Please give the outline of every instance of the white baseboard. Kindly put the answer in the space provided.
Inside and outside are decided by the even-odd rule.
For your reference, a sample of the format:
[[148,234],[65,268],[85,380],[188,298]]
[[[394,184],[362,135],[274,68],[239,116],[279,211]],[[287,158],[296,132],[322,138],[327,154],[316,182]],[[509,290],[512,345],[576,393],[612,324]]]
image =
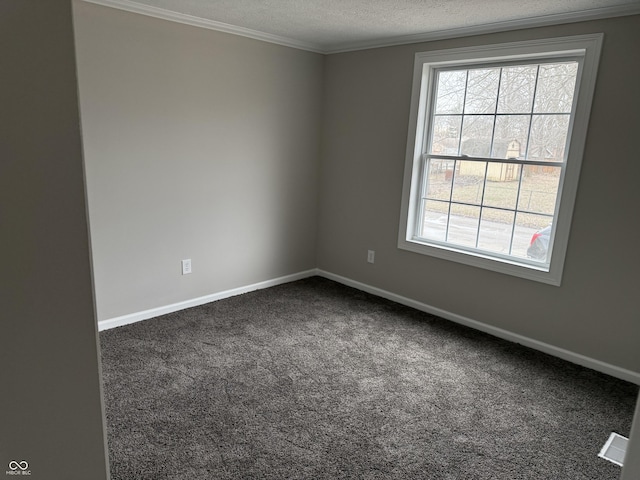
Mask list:
[[539,341],[444,310],[421,302],[326,271],[317,268],[297,273],[188,300],[98,322],[99,331],[105,330],[129,324],[238,295],[314,276],[320,276],[363,291],[472,328],[489,334],[551,355],[632,383],[640,385],[640,373],[621,368],[571,351]]
[[224,291],[188,300],[172,304],[130,314],[109,319],[98,322],[98,330],[101,331],[145,320],[166,314],[197,306],[253,291],[267,288],[294,281],[318,275],[317,269],[309,270],[253,284]]
[[640,373],[619,367],[558,347],[542,342],[496,327],[429,305],[338,275],[322,270],[318,270],[317,275],[366,292],[416,309],[484,332],[489,334],[551,355],[632,383],[640,385]]

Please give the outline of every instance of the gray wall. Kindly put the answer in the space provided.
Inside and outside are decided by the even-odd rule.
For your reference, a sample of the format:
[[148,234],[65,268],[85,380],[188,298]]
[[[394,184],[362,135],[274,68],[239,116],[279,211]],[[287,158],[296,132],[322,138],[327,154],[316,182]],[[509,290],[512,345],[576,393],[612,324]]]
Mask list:
[[[98,313],[99,321],[304,271],[316,267],[317,202],[323,57],[316,54],[75,1],[74,6],[82,119]],[[180,259],[192,258],[193,274],[181,276]]]
[[[75,1],[81,105],[99,320],[107,319],[313,268],[320,268],[503,329],[636,372],[640,371],[640,358],[634,340],[640,333],[635,303],[638,216],[628,214],[639,199],[635,138],[639,117],[637,83],[640,65],[629,60],[629,46],[640,44],[640,17],[636,16],[333,55],[327,57]],[[418,51],[604,31],[605,40],[562,286],[555,287],[399,250],[397,240],[414,53]],[[180,276],[180,259],[192,258],[194,274]],[[376,249],[376,264],[366,264],[366,249]]]
[[[640,202],[638,147],[638,128],[640,124],[640,64],[637,60],[637,48],[640,44],[640,16],[606,20],[331,55],[326,59],[318,250],[319,268],[506,330],[640,373],[640,324],[637,305],[639,260],[638,247],[639,217],[636,210]],[[555,287],[397,249],[397,244],[414,54],[419,51],[597,32],[606,33],[562,284]],[[367,248],[376,250],[376,264],[366,263]]]
[[638,480],[640,477],[640,398],[639,396],[637,403],[628,443],[624,460],[624,466],[621,480]]
[[0,356],[0,472],[7,470],[10,461],[28,461],[33,478],[57,480],[107,479],[102,415],[95,313],[93,301],[74,52],[71,1],[0,0],[0,249],[2,260],[0,271],[0,309],[1,315]]

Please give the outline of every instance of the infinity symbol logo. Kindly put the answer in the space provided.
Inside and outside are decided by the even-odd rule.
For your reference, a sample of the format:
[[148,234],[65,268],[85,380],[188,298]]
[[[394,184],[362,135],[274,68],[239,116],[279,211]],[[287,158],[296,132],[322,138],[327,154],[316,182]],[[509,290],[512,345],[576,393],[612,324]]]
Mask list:
[[15,470],[19,469],[24,471],[28,469],[28,462],[26,461],[16,462],[18,461],[13,461],[9,462],[8,466],[11,470]]

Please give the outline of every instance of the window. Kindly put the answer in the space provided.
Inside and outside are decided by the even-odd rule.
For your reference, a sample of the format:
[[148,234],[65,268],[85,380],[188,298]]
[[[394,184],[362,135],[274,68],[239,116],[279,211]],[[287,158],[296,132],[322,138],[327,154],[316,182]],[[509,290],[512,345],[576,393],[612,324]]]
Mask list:
[[602,34],[420,53],[416,55],[411,113],[399,240],[399,248],[556,285],[560,284],[595,80]]

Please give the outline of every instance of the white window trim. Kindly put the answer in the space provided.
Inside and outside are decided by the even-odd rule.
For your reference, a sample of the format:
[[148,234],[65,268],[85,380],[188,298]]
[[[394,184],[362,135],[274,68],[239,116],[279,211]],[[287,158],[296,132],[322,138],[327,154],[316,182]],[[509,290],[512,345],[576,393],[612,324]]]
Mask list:
[[[398,248],[519,277],[558,286],[561,282],[583,155],[603,38],[603,34],[585,35],[470,47],[417,53],[415,57],[412,94],[398,241]],[[558,194],[560,199],[554,223],[555,235],[552,235],[553,243],[550,247],[553,253],[548,269],[519,262],[494,258],[489,254],[485,255],[456,249],[453,245],[449,247],[437,246],[413,239],[420,186],[420,170],[431,91],[429,79],[434,69],[448,65],[476,64],[482,62],[534,59],[538,57],[565,56],[577,55],[583,57],[582,71],[578,72],[576,109],[572,119],[567,160]]]

